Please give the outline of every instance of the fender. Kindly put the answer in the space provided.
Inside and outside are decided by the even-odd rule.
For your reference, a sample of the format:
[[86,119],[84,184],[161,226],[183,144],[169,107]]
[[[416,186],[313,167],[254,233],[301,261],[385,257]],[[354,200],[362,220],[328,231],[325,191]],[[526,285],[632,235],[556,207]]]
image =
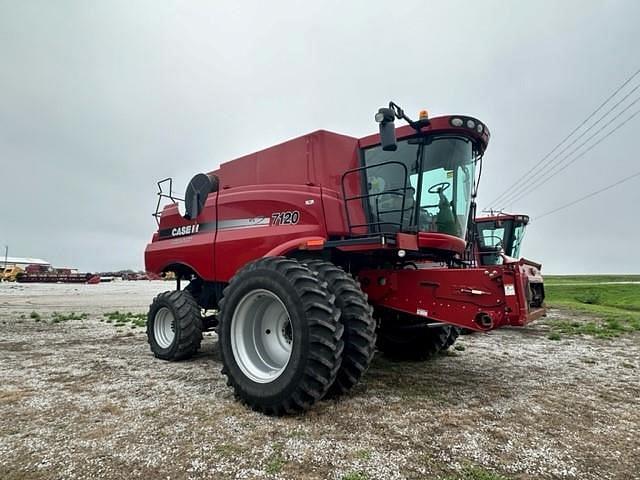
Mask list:
[[192,272],[199,277],[201,277],[200,272],[198,272],[194,266],[187,263],[183,261],[170,261],[165,263],[161,266],[156,268],[152,273],[161,274],[167,272],[174,272],[187,271]]
[[179,266],[190,272],[194,272],[204,280],[215,280],[213,257],[213,253],[216,231],[209,231],[203,232],[201,228],[199,233],[192,235],[185,235],[149,243],[145,250],[145,262],[146,270],[158,274],[162,273],[172,266]]

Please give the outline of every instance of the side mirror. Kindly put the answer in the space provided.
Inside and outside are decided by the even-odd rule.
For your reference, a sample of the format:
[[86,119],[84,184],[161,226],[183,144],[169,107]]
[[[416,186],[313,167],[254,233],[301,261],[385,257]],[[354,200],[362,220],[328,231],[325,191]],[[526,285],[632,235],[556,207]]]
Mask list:
[[383,151],[395,151],[397,147],[394,122],[395,116],[394,112],[389,108],[380,108],[375,116],[375,120],[379,123],[380,138]]

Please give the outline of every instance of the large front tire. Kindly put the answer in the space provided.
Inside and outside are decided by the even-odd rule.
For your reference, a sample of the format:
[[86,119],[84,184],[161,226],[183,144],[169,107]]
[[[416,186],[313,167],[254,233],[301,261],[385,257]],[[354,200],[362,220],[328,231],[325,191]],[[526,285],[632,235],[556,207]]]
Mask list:
[[251,262],[235,275],[225,290],[220,306],[219,342],[223,366],[222,373],[226,375],[237,396],[253,409],[268,414],[279,415],[305,410],[325,395],[335,379],[342,360],[343,343],[342,338],[344,328],[339,321],[339,310],[335,305],[334,296],[329,293],[326,283],[305,266],[294,260],[281,257],[270,257]]
[[344,326],[344,350],[342,362],[335,381],[329,391],[329,395],[336,396],[346,393],[357,383],[367,370],[374,356],[376,340],[376,322],[372,316],[373,311],[359,285],[353,278],[343,270],[330,262],[322,260],[310,260],[305,263],[310,269],[318,273],[320,279],[327,282],[329,292],[336,296],[336,306],[341,310],[340,321]]
[[200,308],[190,294],[185,291],[166,291],[155,297],[149,309],[147,323],[147,335],[151,350],[156,357],[165,360],[181,360],[191,357],[199,350],[202,339],[202,320]]

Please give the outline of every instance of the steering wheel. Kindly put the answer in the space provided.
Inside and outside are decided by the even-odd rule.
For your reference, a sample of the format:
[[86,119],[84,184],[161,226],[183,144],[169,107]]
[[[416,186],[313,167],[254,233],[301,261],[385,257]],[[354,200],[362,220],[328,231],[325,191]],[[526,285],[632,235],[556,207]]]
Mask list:
[[[503,238],[498,235],[489,235],[483,237],[483,243],[485,243],[485,247],[493,248],[498,249],[498,250],[503,249]],[[486,244],[489,240],[492,244],[493,245],[488,245]]]
[[428,192],[429,193],[435,194],[440,193],[445,191],[451,186],[450,182],[440,182],[429,187]]

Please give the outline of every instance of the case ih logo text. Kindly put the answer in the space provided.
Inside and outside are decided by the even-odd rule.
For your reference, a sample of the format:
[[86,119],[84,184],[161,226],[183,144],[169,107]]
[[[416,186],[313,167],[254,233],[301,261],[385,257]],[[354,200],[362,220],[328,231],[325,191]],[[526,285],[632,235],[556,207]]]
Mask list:
[[173,228],[171,231],[171,235],[172,237],[188,235],[197,233],[199,229],[200,225],[201,224],[197,224],[193,225],[185,226]]

